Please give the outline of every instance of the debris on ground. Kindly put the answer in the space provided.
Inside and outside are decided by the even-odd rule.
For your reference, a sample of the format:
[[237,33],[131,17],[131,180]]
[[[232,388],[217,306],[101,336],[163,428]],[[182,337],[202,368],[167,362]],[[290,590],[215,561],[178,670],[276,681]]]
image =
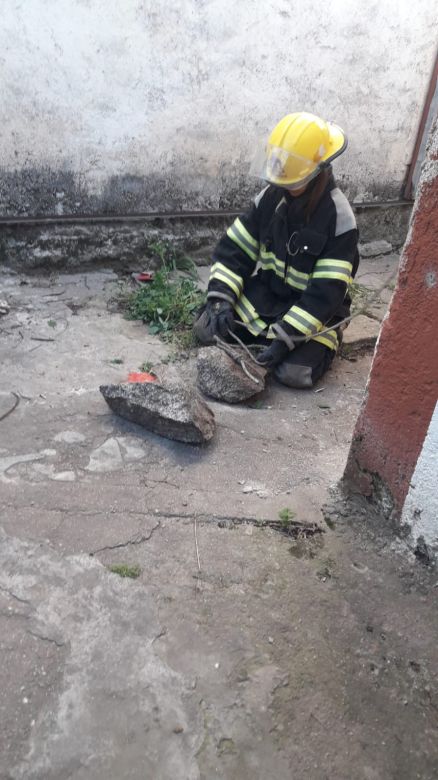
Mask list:
[[375,257],[380,255],[387,254],[391,253],[393,248],[391,243],[385,240],[376,240],[363,244],[359,244],[359,250],[360,256],[366,258],[371,257]]
[[100,390],[107,403],[114,412],[122,417],[164,437],[183,442],[197,444],[209,441],[215,433],[215,422],[213,412],[194,389],[183,382],[176,373],[168,368],[153,382],[131,382],[118,384],[102,385]]
[[[266,369],[249,360],[245,352],[239,348],[232,348],[233,353],[237,355],[238,359],[234,360],[223,350],[213,346],[203,348],[199,350],[197,361],[198,379],[198,386],[201,391],[214,399],[228,403],[236,403],[246,400],[263,391],[265,387]],[[240,361],[247,367],[246,372],[242,367]]]
[[10,310],[10,306],[9,305],[5,299],[0,299],[0,315],[4,315],[8,314]]

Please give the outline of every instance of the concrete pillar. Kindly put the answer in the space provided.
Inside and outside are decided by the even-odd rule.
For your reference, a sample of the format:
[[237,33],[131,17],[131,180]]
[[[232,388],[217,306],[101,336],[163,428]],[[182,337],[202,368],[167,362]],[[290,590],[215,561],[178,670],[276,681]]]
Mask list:
[[389,309],[382,326],[372,365],[364,401],[356,426],[345,474],[346,483],[377,501],[386,516],[409,526],[415,543],[438,549],[438,410],[436,406],[438,394],[438,119],[431,131],[408,234],[401,258],[397,285]]

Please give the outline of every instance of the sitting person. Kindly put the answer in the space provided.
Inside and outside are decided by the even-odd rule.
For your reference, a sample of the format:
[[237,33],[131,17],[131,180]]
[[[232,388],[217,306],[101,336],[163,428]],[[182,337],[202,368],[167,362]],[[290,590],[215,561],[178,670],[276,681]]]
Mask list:
[[200,313],[194,326],[196,336],[204,344],[214,343],[214,335],[230,341],[230,331],[247,341],[264,345],[257,357],[259,363],[272,370],[279,381],[293,388],[311,388],[330,366],[340,344],[341,333],[334,327],[350,314],[349,284],[357,271],[359,260],[357,247],[358,235],[354,214],[346,198],[336,185],[330,163],[347,148],[347,139],[341,128],[305,112],[285,116],[271,133],[256,173],[268,184],[256,197],[251,209],[233,223],[214,250],[206,307]]

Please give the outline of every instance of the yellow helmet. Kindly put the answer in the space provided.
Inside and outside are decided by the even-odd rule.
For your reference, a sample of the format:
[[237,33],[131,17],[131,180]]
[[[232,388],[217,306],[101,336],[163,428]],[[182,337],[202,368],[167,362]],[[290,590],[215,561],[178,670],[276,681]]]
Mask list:
[[345,133],[337,125],[327,122],[312,114],[304,112],[297,112],[286,116],[279,122],[271,133],[264,151],[261,167],[257,166],[259,171],[258,176],[274,184],[292,189],[298,189],[302,187],[317,175],[323,167],[327,166],[331,161],[345,150],[348,142]]

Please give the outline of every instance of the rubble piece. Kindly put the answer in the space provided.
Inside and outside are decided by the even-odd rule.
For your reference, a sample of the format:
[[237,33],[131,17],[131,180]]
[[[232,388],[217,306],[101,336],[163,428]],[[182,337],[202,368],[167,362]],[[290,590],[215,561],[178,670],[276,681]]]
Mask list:
[[225,351],[216,347],[206,347],[199,350],[197,362],[198,378],[198,386],[203,393],[217,400],[229,403],[235,403],[246,400],[264,390],[267,371],[250,360],[245,352],[239,348],[233,349],[236,354],[240,356],[244,363],[248,373],[244,371],[239,363],[234,361]]
[[359,315],[353,319],[343,333],[343,346],[352,346],[359,348],[368,346],[374,348],[381,328],[381,324],[378,320],[363,315]]
[[10,307],[8,303],[5,299],[0,299],[0,315],[5,315],[9,313],[10,309]]
[[153,382],[113,384],[100,386],[100,391],[111,409],[120,416],[143,427],[152,432],[170,439],[195,444],[205,443],[211,439],[215,431],[215,422],[213,412],[194,389],[186,386],[174,373],[164,372],[157,381]]
[[391,243],[385,240],[376,240],[363,244],[359,244],[359,250],[360,256],[364,258],[369,257],[373,257],[381,255],[388,254],[392,252],[393,248]]

